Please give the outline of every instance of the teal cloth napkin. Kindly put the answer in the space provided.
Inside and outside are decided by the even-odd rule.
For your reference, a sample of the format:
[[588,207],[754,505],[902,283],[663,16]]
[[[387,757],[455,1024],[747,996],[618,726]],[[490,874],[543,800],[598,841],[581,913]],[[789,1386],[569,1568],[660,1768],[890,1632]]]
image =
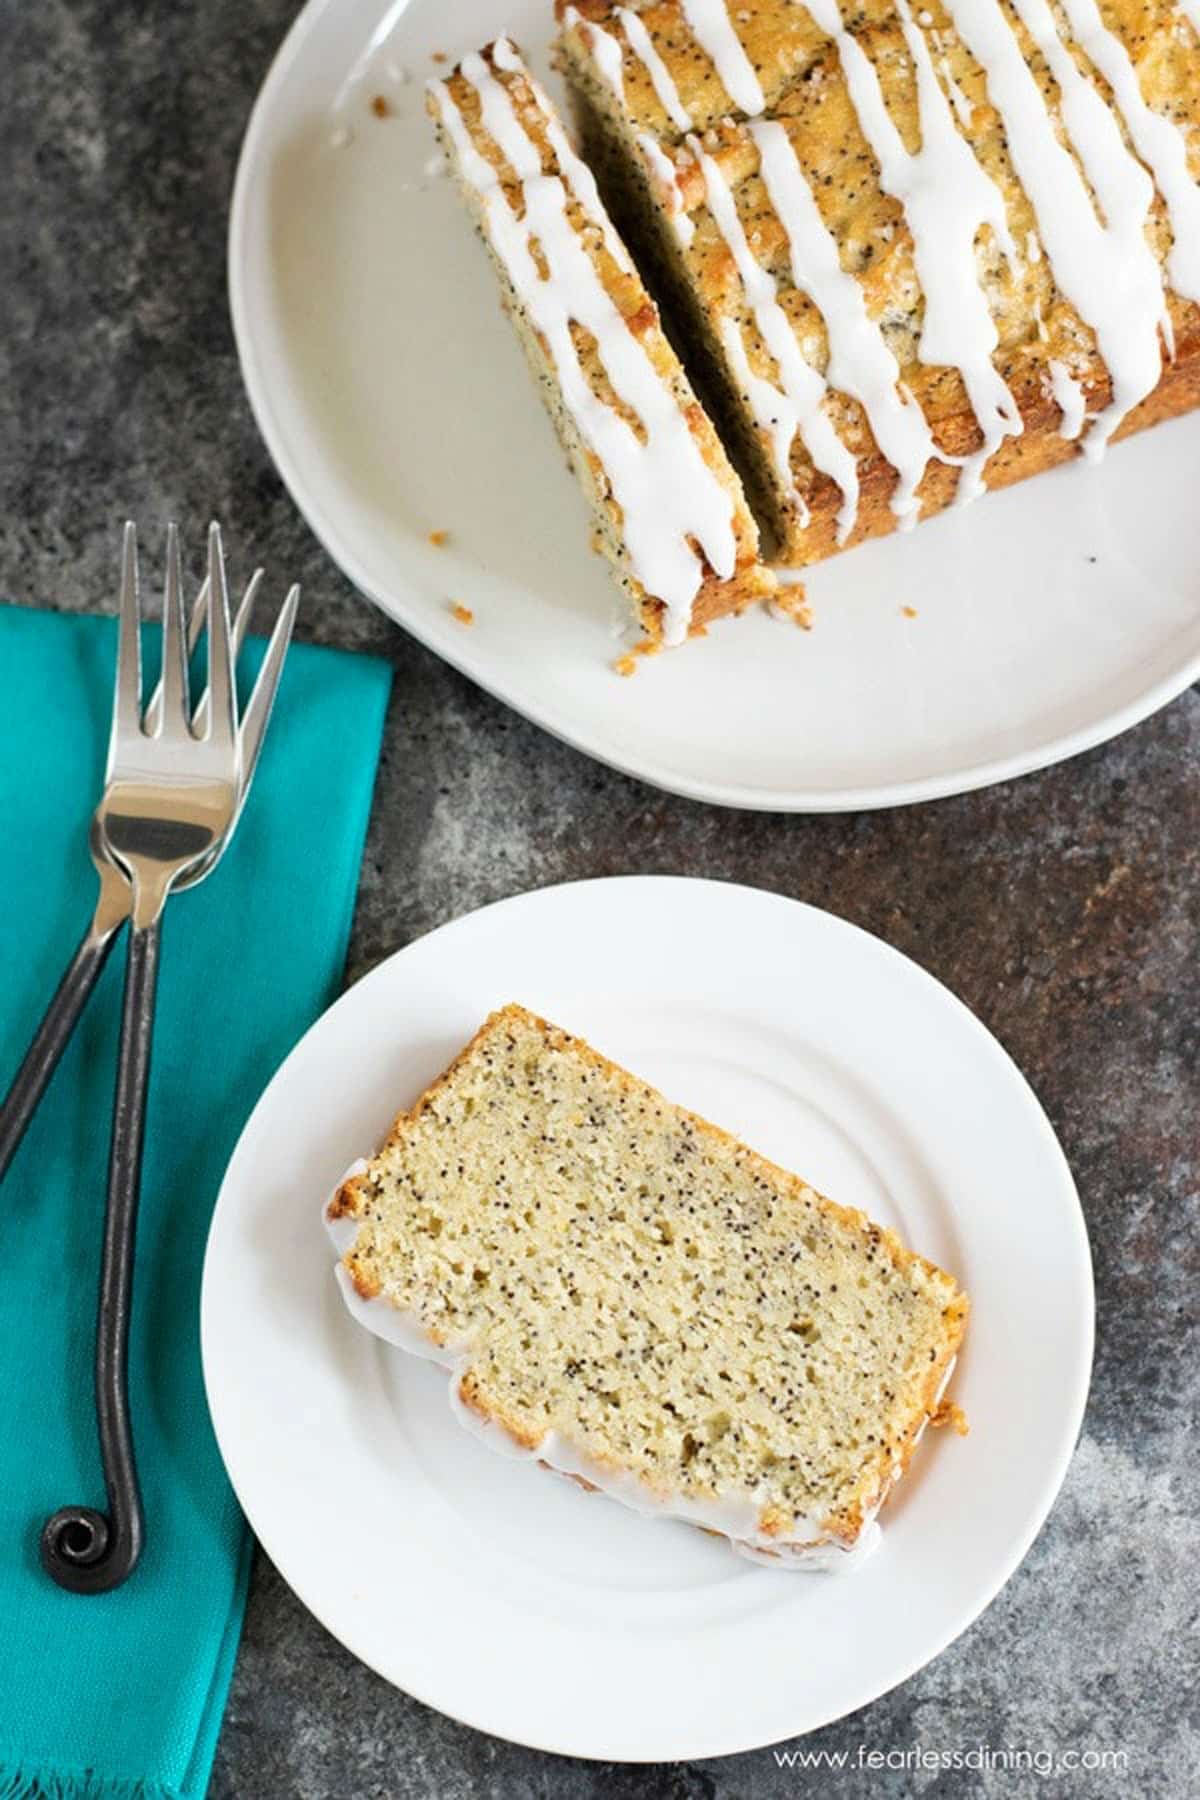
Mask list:
[[[278,1064],[336,991],[342,972],[391,676],[378,660],[297,645],[291,650],[255,786],[236,839],[212,878],[170,903],[164,929],[130,1344],[131,1403],[147,1521],[144,1557],[124,1589],[80,1598],[58,1590],[39,1570],[37,1543],[42,1520],[62,1503],[104,1504],[93,1415],[91,1358],[124,949],[119,943],[0,1195],[0,1800],[29,1796],[201,1796],[206,1788],[240,1631],[250,1560],[250,1538],[220,1461],[204,1398],[199,1347],[198,1294],[208,1223],[225,1166],[249,1111]],[[96,885],[86,850],[86,824],[102,783],[116,639],[113,620],[67,617],[0,605],[0,1092],[6,1090],[49,995],[89,918]],[[244,653],[251,672],[263,654],[261,641]]]

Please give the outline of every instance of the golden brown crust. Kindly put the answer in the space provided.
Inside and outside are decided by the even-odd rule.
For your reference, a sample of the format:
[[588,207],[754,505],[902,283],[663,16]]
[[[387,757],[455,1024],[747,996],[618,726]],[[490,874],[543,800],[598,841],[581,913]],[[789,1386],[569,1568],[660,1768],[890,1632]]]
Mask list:
[[[894,468],[876,451],[860,465],[861,494],[856,526],[845,545],[837,545],[836,534],[841,495],[834,483],[819,477],[810,498],[811,522],[804,536],[803,562],[819,562],[867,540],[891,534],[899,524],[889,504],[897,482]],[[1039,386],[1017,396],[1025,426],[1022,436],[1007,439],[987,464],[987,487],[992,491],[1073,462],[1081,454],[1079,442],[1060,436],[1061,411],[1055,401]],[[1116,442],[1200,407],[1200,308],[1191,308],[1196,317],[1196,330],[1176,344],[1175,360],[1165,363],[1163,378],[1149,396],[1130,411],[1112,436]],[[922,502],[921,519],[929,519],[955,503],[958,470],[941,463],[933,463],[917,491]],[[938,436],[944,448],[963,455],[978,445],[978,427],[972,412],[964,411],[939,420]],[[1092,381],[1085,383],[1090,412],[1100,411],[1111,397],[1111,382],[1101,368]]]
[[502,1429],[517,1447],[531,1453],[539,1448],[539,1441],[501,1408],[485,1396],[478,1376],[475,1371],[469,1369],[459,1378],[457,1390],[459,1401],[484,1424],[494,1425]]

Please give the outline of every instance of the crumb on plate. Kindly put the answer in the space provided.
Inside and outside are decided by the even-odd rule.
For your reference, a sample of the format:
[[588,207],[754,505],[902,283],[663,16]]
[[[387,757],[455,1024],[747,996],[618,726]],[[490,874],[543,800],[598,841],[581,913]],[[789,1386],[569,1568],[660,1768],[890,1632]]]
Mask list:
[[384,94],[376,94],[371,101],[371,110],[376,117],[382,119],[390,117],[392,109],[390,103]]
[[432,61],[437,64],[444,64],[449,60],[447,54],[442,52],[434,52],[432,55]]
[[473,625],[475,616],[472,610],[460,602],[452,601],[449,605],[449,609],[453,617],[464,626]]
[[614,671],[625,678],[632,677],[637,671],[640,659],[659,654],[663,647],[660,641],[645,639],[635,645],[632,650],[621,657],[613,664]]
[[813,613],[806,598],[805,589],[800,584],[792,584],[781,588],[776,595],[765,603],[772,617],[790,621],[805,631],[811,631],[813,627]]
[[949,1400],[943,1400],[935,1412],[930,1418],[930,1424],[936,1428],[949,1425],[960,1438],[969,1435],[970,1429],[967,1417],[961,1406]]
[[910,605],[905,604],[900,609],[903,616],[910,619],[914,619],[919,616],[917,609]]
[[442,529],[430,531],[428,539],[431,545],[437,548],[443,548],[447,543],[449,539],[449,531]]

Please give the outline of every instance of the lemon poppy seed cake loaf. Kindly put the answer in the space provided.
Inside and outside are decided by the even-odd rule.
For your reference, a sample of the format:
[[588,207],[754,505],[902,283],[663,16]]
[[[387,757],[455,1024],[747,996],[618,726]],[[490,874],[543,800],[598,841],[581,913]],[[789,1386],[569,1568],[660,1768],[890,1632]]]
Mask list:
[[743,1552],[786,1566],[852,1568],[876,1541],[875,1515],[938,1408],[965,1329],[968,1301],[953,1279],[861,1214],[837,1206],[714,1126],[677,1106],[576,1038],[513,1005],[493,1015],[442,1077],[398,1120],[379,1153],[350,1173],[326,1208],[343,1292],[356,1317],[384,1338],[446,1365],[458,1416],[492,1439],[641,1510],[668,1514],[725,1535]]
[[760,561],[758,530],[724,450],[660,325],[658,311],[604,209],[590,171],[577,157],[552,106],[508,39],[500,39],[429,86],[427,103],[442,146],[500,278],[505,303],[573,467],[591,503],[598,539],[649,641],[674,644],[709,621],[772,596],[776,583]]
[[1200,6],[1193,0],[688,0],[557,0],[560,57],[577,107],[583,151],[679,332],[686,360],[746,479],[750,500],[787,563],[801,565],[1057,464],[1200,405]]

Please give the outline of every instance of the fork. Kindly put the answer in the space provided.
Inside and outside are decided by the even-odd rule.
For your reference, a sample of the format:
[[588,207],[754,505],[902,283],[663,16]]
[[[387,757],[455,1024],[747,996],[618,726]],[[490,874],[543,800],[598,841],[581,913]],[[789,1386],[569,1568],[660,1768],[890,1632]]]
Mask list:
[[[128,875],[108,856],[96,811],[89,828],[89,850],[101,885],[92,920],[59,984],[0,1109],[0,1183],[5,1176],[133,905]],[[284,603],[241,725],[242,781],[240,804],[243,808],[257,768],[281,666],[289,643],[300,592],[294,585]],[[233,657],[240,657],[264,572],[259,568],[248,583],[233,624]],[[209,584],[206,578],[191,612],[188,631],[188,655],[195,651],[206,612]],[[173,891],[181,892],[203,880],[216,864],[210,857],[180,876]],[[155,731],[162,715],[163,689],[160,680],[146,710],[146,728]],[[194,729],[204,730],[210,697],[203,692],[193,718]]]
[[[192,729],[178,534],[169,526],[163,608],[162,694],[158,711],[143,719],[141,699],[140,605],[135,528],[127,523],[124,541],[116,686],[106,788],[93,822],[101,859],[125,873],[130,925],[103,1243],[95,1365],[95,1398],[108,1513],[80,1505],[61,1508],[46,1521],[40,1543],[42,1565],[59,1585],[79,1593],[107,1592],[128,1578],[142,1551],[144,1523],[128,1408],[127,1359],[133,1265],[162,913],[173,890],[219,860],[237,822],[244,783],[234,674],[235,658],[219,527],[209,528],[207,585],[208,707],[202,734]],[[288,597],[272,638],[273,667],[262,708],[269,713],[295,609],[295,592]]]

